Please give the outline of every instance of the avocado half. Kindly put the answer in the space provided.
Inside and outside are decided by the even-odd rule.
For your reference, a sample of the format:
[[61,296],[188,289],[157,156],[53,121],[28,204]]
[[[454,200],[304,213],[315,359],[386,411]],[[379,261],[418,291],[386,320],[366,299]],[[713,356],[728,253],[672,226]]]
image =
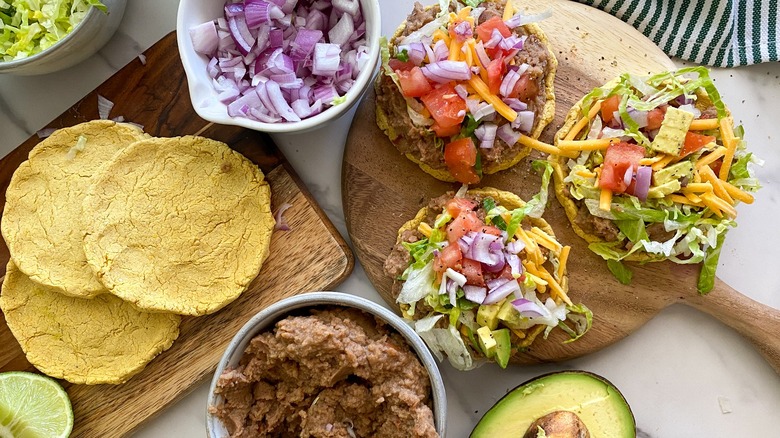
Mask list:
[[[587,428],[590,438],[636,438],[636,428],[634,416],[626,400],[617,388],[607,380],[595,374],[583,371],[563,371],[544,375],[528,381],[514,388],[485,413],[470,435],[471,438],[523,437],[535,421],[556,411],[569,411],[577,415]],[[534,433],[528,436],[538,436]]]

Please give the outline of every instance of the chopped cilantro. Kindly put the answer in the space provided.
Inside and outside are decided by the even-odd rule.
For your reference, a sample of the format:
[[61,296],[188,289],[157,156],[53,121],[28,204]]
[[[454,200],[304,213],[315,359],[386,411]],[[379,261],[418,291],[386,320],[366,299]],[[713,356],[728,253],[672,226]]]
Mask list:
[[408,51],[407,49],[403,49],[401,52],[397,53],[395,57],[399,60],[403,62],[408,62],[409,60]]

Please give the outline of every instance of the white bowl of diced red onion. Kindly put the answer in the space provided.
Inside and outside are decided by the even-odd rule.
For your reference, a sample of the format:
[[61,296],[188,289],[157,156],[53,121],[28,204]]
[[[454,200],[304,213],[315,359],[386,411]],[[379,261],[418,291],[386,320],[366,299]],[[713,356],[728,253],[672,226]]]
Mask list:
[[309,131],[342,115],[360,99],[370,84],[379,58],[380,16],[378,0],[180,0],[177,21],[177,37],[180,56],[186,73],[192,105],[199,116],[214,123],[236,125],[259,131],[279,133]]

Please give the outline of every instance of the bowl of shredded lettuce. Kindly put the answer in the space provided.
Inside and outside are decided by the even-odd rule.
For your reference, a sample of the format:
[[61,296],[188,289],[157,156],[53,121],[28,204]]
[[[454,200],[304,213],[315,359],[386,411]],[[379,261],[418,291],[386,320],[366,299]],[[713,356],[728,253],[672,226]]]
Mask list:
[[21,75],[33,75],[50,73],[76,65],[96,52],[109,40],[119,26],[127,0],[0,0],[0,72]]

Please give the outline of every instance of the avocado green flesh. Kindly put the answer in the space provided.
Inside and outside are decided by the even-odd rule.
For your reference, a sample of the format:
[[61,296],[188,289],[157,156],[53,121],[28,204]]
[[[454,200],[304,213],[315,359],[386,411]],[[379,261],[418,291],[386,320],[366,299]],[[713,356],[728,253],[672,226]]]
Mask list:
[[500,400],[484,415],[471,434],[471,438],[483,438],[521,437],[536,419],[552,412],[562,410],[574,412],[588,428],[591,438],[635,438],[635,422],[629,406],[616,388],[607,382],[590,373],[572,372],[562,372],[544,376],[517,387]]

